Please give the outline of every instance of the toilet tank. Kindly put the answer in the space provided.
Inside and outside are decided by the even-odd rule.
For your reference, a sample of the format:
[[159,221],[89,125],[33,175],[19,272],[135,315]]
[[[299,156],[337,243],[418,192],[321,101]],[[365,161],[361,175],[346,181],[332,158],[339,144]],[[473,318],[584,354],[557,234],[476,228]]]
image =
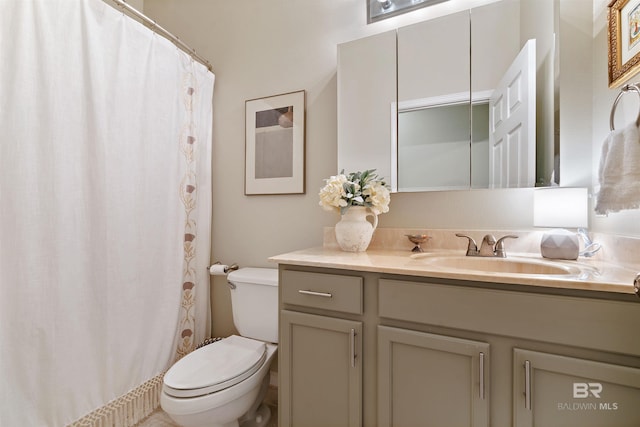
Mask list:
[[278,343],[278,270],[269,268],[242,268],[228,274],[227,279],[231,288],[231,298],[234,323],[240,335],[246,337],[274,343]]

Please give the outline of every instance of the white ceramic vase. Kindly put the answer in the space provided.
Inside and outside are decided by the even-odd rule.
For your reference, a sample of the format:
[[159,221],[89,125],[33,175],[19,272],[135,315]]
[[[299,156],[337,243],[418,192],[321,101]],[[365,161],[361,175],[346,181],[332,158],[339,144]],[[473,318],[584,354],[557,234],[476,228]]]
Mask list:
[[[350,206],[341,217],[341,220],[335,225],[335,233],[337,242],[342,250],[350,252],[361,252],[366,250],[371,240],[373,233],[378,223],[377,215],[371,212],[368,208],[360,206]],[[366,217],[372,217],[372,222],[368,221]]]

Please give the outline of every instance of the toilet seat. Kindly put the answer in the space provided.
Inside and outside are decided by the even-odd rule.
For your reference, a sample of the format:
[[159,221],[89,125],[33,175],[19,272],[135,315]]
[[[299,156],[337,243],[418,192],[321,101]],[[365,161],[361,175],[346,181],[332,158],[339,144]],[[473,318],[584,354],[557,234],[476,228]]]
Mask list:
[[234,335],[200,348],[188,354],[171,367],[164,376],[163,390],[168,395],[175,397],[194,397],[201,396],[219,391],[237,384],[254,374],[265,362],[267,355],[265,342]]

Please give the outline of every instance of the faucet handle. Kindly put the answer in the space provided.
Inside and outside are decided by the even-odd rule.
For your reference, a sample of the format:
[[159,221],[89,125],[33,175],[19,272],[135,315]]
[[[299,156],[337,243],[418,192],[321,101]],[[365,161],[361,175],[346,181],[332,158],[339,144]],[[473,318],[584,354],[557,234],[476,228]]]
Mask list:
[[514,235],[506,235],[498,239],[495,245],[495,256],[498,257],[506,257],[506,253],[504,245],[504,239],[511,238],[518,238],[518,236]]
[[467,235],[459,233],[456,233],[456,236],[459,237],[467,238],[468,240],[468,245],[466,255],[468,256],[472,256],[477,255],[478,251],[476,242],[473,238]]

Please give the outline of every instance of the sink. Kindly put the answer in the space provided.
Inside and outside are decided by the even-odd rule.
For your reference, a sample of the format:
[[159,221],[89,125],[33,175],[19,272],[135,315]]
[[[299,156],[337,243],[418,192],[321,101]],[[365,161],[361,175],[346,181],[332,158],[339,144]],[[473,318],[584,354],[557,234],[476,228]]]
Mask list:
[[557,276],[561,275],[570,276],[581,275],[583,272],[583,268],[575,263],[559,261],[552,261],[538,258],[516,257],[499,258],[483,257],[475,257],[460,255],[423,254],[411,255],[413,262],[440,270],[444,269],[449,270],[460,270],[470,272],[546,276]]

